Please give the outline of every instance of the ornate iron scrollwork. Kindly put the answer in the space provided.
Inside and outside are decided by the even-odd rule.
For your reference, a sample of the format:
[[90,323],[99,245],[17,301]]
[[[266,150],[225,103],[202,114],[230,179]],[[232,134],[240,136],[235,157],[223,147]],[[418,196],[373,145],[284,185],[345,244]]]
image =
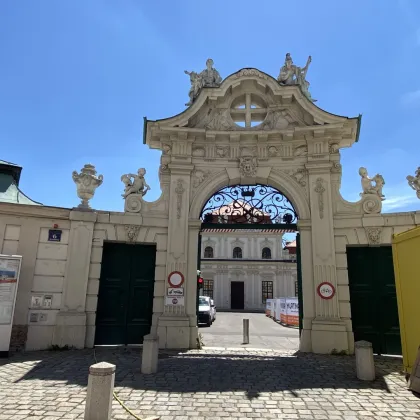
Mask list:
[[205,223],[268,224],[279,224],[277,223],[292,224],[297,223],[298,216],[291,202],[279,191],[273,187],[260,184],[249,186],[238,185],[226,187],[215,193],[208,201],[201,212],[200,219]]

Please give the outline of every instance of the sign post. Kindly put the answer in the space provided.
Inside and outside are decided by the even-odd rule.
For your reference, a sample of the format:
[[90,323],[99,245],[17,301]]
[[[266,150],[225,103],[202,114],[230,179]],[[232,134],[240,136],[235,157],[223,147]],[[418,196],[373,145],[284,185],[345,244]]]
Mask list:
[[14,311],[20,272],[22,257],[14,255],[12,256],[0,254],[0,357],[8,357],[9,353],[11,335]]

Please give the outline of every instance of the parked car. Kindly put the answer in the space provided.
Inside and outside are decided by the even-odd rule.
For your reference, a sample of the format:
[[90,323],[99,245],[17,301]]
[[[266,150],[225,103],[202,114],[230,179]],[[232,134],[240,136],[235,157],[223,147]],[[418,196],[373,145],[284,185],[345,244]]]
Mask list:
[[213,300],[206,296],[199,296],[199,306],[198,323],[201,324],[205,324],[210,327],[215,318],[215,306]]

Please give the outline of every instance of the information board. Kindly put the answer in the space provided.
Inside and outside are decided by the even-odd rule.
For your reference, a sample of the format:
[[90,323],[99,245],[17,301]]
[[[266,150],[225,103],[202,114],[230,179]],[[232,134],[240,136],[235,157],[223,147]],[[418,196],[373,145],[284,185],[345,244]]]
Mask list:
[[22,256],[11,256],[0,254],[0,353],[8,352],[9,349],[14,310],[17,292]]

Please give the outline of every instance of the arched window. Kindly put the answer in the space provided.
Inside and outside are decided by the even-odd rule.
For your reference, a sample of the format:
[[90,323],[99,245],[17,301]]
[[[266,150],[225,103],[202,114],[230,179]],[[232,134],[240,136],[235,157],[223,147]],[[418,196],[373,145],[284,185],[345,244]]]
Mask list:
[[239,247],[235,247],[233,250],[233,258],[242,258],[242,249]]
[[271,259],[271,249],[267,247],[264,247],[262,250],[262,259]]
[[204,251],[204,258],[214,258],[214,252],[212,247],[211,246],[207,246]]

